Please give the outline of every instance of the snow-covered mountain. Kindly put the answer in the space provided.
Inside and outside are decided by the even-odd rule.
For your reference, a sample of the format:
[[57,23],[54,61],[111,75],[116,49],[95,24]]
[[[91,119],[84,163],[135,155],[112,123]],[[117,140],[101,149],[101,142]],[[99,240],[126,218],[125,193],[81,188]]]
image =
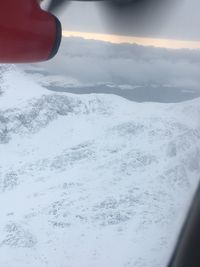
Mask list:
[[200,99],[175,104],[137,103],[126,100],[118,96],[94,94],[80,96],[67,93],[57,93],[45,89],[13,66],[1,67],[0,103],[0,208],[1,212],[0,227],[0,267],[7,267],[150,267],[166,266],[191,199],[199,178],[200,168]]

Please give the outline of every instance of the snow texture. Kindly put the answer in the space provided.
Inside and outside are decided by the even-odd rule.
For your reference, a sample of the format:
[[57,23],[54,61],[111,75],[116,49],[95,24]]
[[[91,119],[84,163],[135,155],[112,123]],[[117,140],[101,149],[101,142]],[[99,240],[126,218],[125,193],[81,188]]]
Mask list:
[[67,93],[59,93],[51,92],[39,85],[13,66],[3,66],[1,70],[0,101],[0,208],[1,212],[0,231],[0,267],[147,267],[155,267],[166,266],[199,178],[200,168],[200,99],[175,104],[135,103],[113,95],[97,95],[93,94],[80,96]]

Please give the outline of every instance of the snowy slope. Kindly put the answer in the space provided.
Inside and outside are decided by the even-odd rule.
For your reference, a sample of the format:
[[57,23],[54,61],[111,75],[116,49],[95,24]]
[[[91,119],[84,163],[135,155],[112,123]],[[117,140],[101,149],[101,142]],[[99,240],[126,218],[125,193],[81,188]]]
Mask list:
[[0,267],[7,267],[155,267],[165,266],[168,260],[186,211],[199,178],[200,166],[200,99],[176,104],[134,103],[113,95],[88,95],[80,96],[64,93],[53,93],[38,85],[12,65],[1,70],[0,121],[0,208],[1,212],[0,231]]

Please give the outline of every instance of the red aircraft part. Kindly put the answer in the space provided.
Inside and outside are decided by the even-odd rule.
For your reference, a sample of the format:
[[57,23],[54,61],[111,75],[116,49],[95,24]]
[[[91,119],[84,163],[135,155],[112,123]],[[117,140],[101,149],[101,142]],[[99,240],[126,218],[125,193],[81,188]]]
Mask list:
[[40,8],[39,0],[2,0],[0,6],[0,63],[23,63],[43,61],[47,60],[53,57],[58,51],[61,39],[61,25],[59,21],[56,17]]

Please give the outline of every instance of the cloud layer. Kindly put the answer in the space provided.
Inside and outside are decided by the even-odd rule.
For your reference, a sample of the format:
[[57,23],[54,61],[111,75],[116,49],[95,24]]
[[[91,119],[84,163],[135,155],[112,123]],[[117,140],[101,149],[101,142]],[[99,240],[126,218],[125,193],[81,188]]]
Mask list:
[[51,72],[73,78],[85,84],[90,83],[94,84],[104,82],[113,83],[117,85],[125,84],[145,86],[150,85],[158,85],[181,86],[188,89],[195,88],[200,88],[200,52],[197,50],[171,50],[149,47],[144,47],[136,45],[122,44],[114,44],[97,41],[90,41],[79,38],[64,38],[60,52],[56,58],[49,62],[40,64]]

